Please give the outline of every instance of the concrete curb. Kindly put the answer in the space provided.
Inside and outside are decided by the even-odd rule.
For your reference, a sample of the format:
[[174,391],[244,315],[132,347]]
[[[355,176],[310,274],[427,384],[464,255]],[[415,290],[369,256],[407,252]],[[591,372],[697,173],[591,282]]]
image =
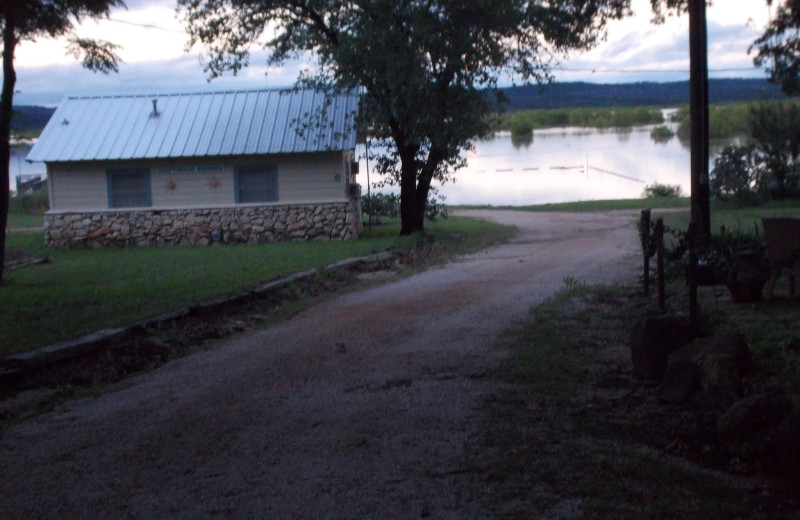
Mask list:
[[[216,313],[228,308],[234,307],[258,298],[263,298],[291,284],[314,278],[318,273],[317,268],[300,272],[265,283],[249,290],[223,295],[207,300],[124,327],[106,329],[89,334],[85,336],[57,343],[35,350],[6,357],[0,364],[0,375],[9,375],[38,368],[56,362],[85,355],[100,349],[112,343],[136,335],[149,328],[162,330],[173,327],[179,322],[189,316],[200,317]],[[326,266],[324,271],[343,270],[379,264],[395,259],[393,254],[385,252],[363,257],[346,259]]]

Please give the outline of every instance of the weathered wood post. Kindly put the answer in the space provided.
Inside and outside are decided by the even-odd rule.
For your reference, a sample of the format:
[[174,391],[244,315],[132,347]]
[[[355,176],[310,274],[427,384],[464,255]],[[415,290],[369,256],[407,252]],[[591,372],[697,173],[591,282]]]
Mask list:
[[664,264],[664,229],[663,218],[656,219],[654,238],[656,242],[657,260],[658,284],[658,303],[659,309],[665,309],[665,287]]
[[649,288],[650,282],[649,278],[650,258],[650,233],[651,211],[650,209],[644,209],[641,211],[640,228],[640,236],[642,244],[643,260],[643,288],[645,296],[649,296]]
[[697,335],[698,314],[697,283],[697,249],[695,233],[696,233],[696,227],[694,223],[690,223],[686,233],[686,241],[688,245],[688,274],[689,296],[689,304],[690,322],[692,334]]

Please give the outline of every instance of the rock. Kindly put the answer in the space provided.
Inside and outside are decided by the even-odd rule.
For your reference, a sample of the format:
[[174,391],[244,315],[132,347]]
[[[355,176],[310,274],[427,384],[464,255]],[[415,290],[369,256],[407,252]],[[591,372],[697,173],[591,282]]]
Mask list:
[[93,231],[87,234],[86,237],[88,239],[95,239],[106,235],[111,232],[111,228],[107,226],[104,226]]
[[677,350],[669,356],[670,363],[676,363],[680,361],[693,361],[700,366],[702,375],[701,380],[703,390],[714,389],[727,392],[741,393],[742,387],[742,379],[744,375],[752,370],[753,366],[751,354],[743,336],[737,331],[728,330],[720,332],[710,337],[698,340]]
[[750,351],[742,335],[735,331],[720,334],[714,337],[710,350],[706,351],[701,360],[702,373],[702,383],[704,388],[717,388],[729,391],[740,392],[742,388],[742,377],[752,370],[752,359]]
[[631,346],[631,356],[636,376],[643,379],[660,379],[667,366],[668,355],[673,351],[687,344],[692,338],[691,328],[687,320],[683,317],[666,313],[647,314],[637,325],[634,330]]
[[776,395],[769,397],[765,395],[755,395],[737,401],[717,418],[717,430],[722,437],[750,439],[765,430],[774,428],[784,415],[788,406],[786,398],[781,395]]
[[682,361],[669,365],[663,375],[661,383],[658,388],[656,394],[657,399],[662,403],[679,404],[686,402],[691,396],[701,388],[701,373],[700,369],[696,363],[689,361]]
[[800,475],[800,407],[796,407],[791,412],[778,426],[770,441],[770,449],[775,459],[776,468],[782,473],[796,477]]

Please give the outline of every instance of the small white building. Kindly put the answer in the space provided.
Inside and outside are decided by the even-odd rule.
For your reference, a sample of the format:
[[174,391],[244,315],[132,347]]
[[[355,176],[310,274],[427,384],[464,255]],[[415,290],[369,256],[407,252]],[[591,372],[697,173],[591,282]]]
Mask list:
[[207,245],[213,243],[356,239],[361,231],[360,187],[354,182],[357,166],[354,155],[356,136],[354,121],[358,104],[356,95],[329,96],[316,90],[261,90],[184,94],[69,97],[59,106],[26,159],[46,162],[50,203],[44,226],[47,244],[55,247],[121,245]]

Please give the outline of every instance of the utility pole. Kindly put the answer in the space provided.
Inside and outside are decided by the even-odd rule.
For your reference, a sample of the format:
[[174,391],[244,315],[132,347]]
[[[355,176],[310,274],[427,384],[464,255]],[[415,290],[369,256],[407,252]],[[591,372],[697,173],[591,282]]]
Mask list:
[[708,86],[706,0],[689,0],[690,76],[691,157],[691,219],[695,230],[696,246],[706,246],[710,241],[709,162]]

